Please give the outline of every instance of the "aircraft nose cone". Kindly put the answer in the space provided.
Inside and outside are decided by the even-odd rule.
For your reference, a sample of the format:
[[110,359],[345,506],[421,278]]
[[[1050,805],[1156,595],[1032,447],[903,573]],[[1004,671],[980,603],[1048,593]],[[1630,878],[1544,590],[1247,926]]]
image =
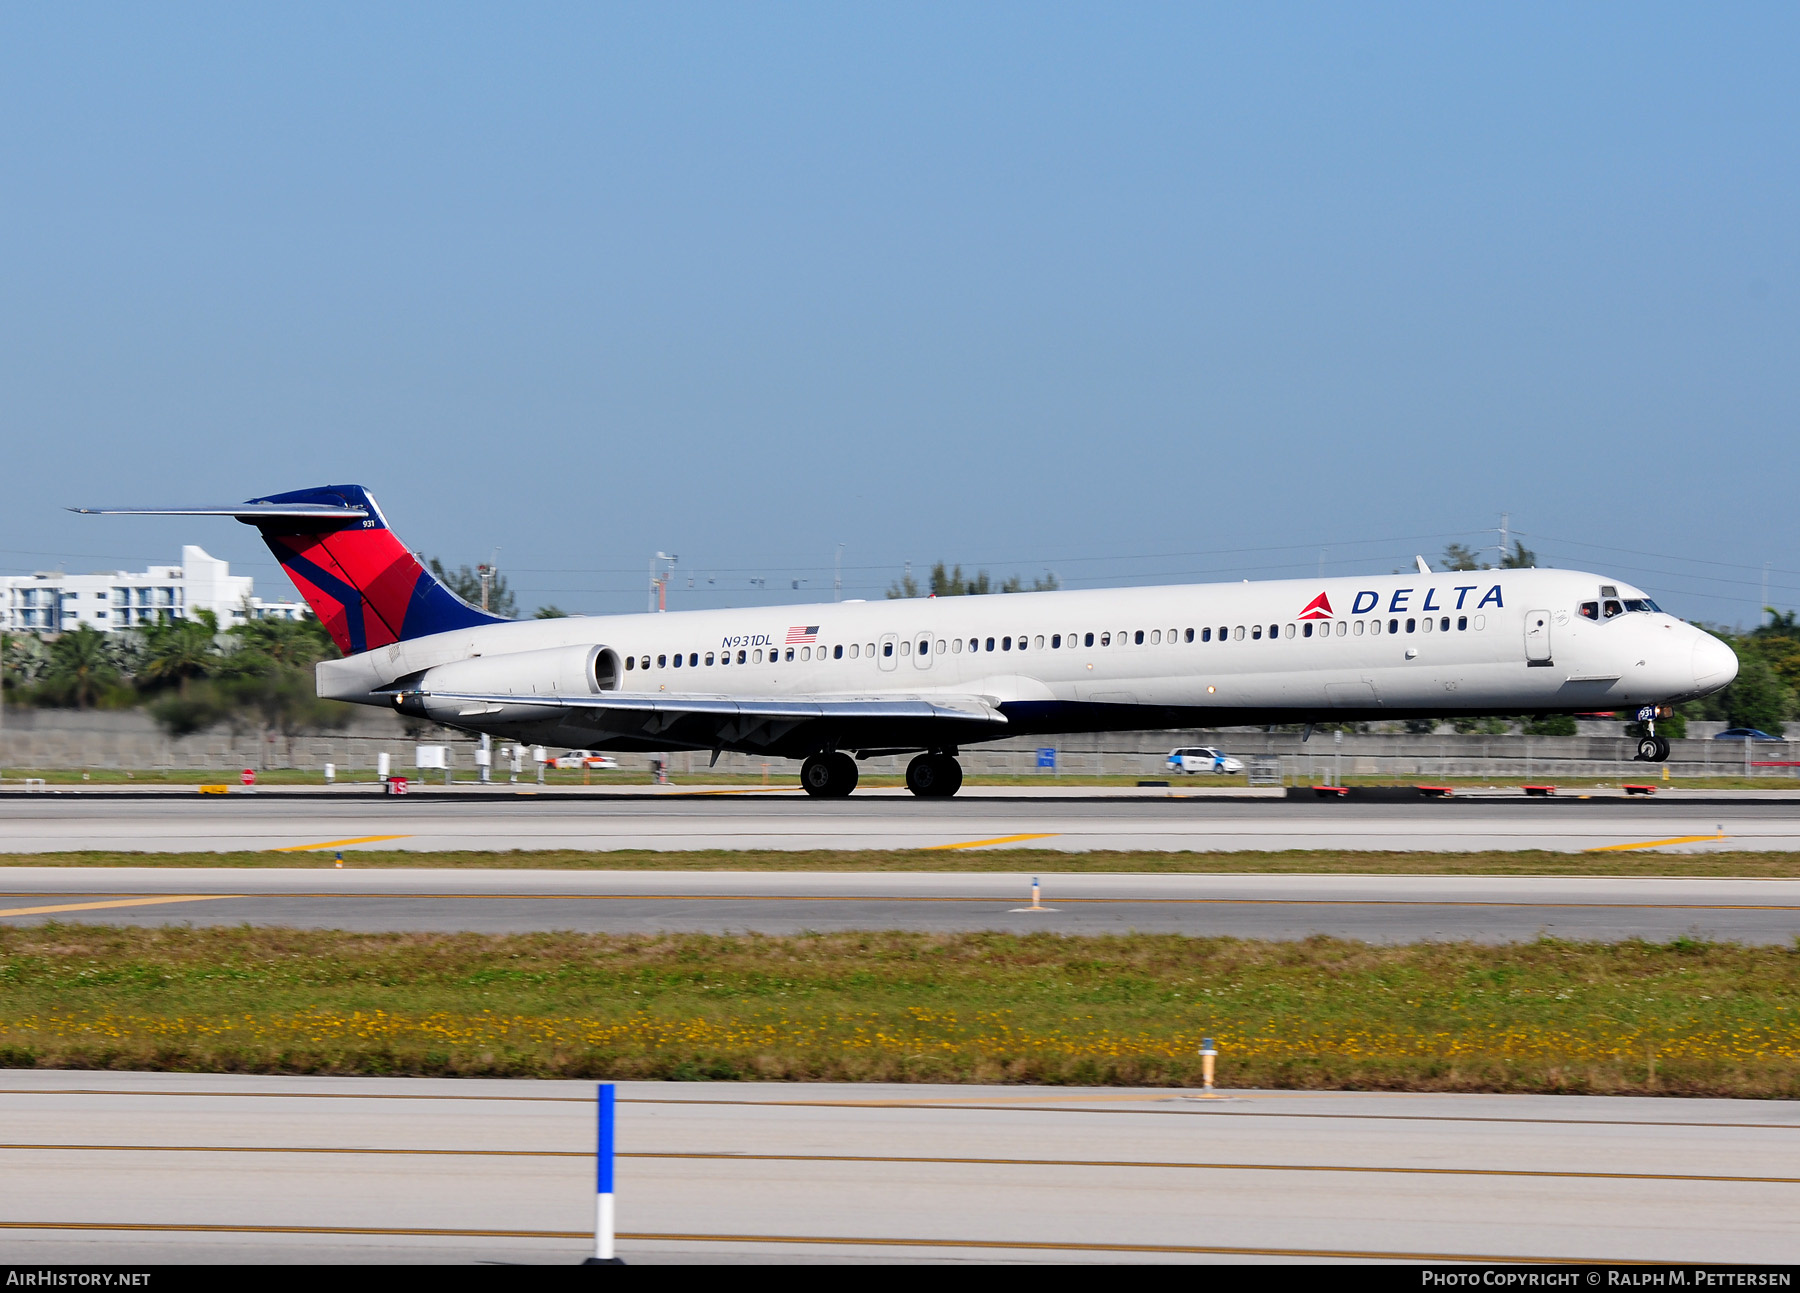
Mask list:
[[1710,634],[1701,633],[1693,648],[1692,663],[1695,686],[1706,692],[1715,691],[1731,683],[1738,674],[1738,661],[1735,653],[1727,644]]

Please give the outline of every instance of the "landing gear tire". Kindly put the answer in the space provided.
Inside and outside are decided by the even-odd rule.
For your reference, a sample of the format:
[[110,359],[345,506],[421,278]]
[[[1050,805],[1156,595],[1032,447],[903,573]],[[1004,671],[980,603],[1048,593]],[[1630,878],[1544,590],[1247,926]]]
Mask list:
[[1637,761],[1664,762],[1669,758],[1671,748],[1667,739],[1657,735],[1647,735],[1639,739],[1636,757]]
[[850,756],[840,753],[827,753],[810,756],[803,764],[801,771],[802,786],[810,796],[822,798],[839,798],[848,796],[856,787],[859,777],[855,762]]
[[960,789],[963,778],[959,762],[953,756],[942,754],[922,754],[910,762],[906,774],[906,786],[916,797],[952,797]]
[[1666,762],[1670,756],[1671,748],[1669,739],[1656,735],[1655,739],[1658,748],[1653,760],[1657,762]]

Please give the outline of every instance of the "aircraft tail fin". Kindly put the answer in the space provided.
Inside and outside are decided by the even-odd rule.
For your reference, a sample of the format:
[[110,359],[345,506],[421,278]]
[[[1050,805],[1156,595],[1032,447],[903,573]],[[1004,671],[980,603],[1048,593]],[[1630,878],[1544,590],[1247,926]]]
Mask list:
[[464,601],[430,573],[391,531],[371,494],[361,485],[335,485],[272,495],[243,503],[201,507],[76,508],[92,514],[229,515],[258,528],[266,544],[345,655],[441,632],[507,622]]

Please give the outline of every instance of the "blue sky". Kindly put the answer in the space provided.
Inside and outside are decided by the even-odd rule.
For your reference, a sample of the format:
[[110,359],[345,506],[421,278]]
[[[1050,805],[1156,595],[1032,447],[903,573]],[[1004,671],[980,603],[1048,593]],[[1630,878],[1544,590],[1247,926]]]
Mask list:
[[0,444],[0,570],[166,561],[194,541],[256,575],[263,596],[286,588],[251,531],[229,522],[78,519],[65,503],[220,501],[339,480],[368,484],[407,543],[457,564],[499,555],[523,602],[594,612],[641,609],[650,554],[679,553],[673,607],[827,597],[840,542],[846,596],[878,596],[903,566],[944,559],[1082,584],[1388,571],[1453,539],[1490,545],[1502,511],[1546,562],[1618,573],[1691,618],[1752,624],[1762,597],[1800,604],[1800,79],[1791,74],[1800,14],[1793,6],[535,5],[66,6],[0,10]]

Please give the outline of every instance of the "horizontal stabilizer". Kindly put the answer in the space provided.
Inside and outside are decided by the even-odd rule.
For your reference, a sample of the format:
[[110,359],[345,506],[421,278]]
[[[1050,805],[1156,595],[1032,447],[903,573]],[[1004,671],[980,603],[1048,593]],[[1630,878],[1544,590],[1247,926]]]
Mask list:
[[235,504],[203,506],[121,507],[73,507],[66,509],[80,514],[103,515],[198,516],[228,516],[249,522],[286,518],[297,519],[358,520],[370,517],[369,509],[357,506],[307,503],[240,503]]

